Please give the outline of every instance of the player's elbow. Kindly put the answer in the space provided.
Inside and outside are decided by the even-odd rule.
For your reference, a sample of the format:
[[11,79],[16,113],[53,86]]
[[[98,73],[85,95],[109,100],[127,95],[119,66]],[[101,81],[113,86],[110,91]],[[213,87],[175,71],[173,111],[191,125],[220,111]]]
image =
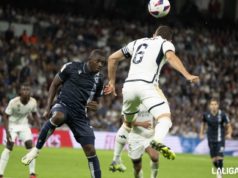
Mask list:
[[167,51],[165,54],[165,56],[168,62],[171,62],[174,58],[175,60],[176,56],[174,52],[172,51]]

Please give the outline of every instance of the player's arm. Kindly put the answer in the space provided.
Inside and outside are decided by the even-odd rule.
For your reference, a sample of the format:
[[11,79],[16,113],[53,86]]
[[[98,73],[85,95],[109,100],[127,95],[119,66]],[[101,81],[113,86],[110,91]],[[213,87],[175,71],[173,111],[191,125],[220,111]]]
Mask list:
[[106,86],[104,91],[106,95],[112,93],[116,96],[115,87],[116,73],[117,67],[119,62],[124,59],[124,55],[122,51],[123,50],[119,50],[115,52],[109,56],[108,61],[108,77],[109,81],[108,86]]
[[233,132],[232,128],[231,123],[227,123],[229,124],[226,124],[226,137],[227,139],[231,139],[232,137],[232,130]]
[[199,138],[202,139],[200,140],[204,139],[204,136],[206,124],[206,118],[204,113],[202,122],[200,126]]
[[165,53],[165,55],[167,60],[170,65],[184,76],[188,81],[193,82],[197,82],[199,81],[199,77],[197,76],[192,75],[188,72],[179,58],[175,53],[175,52],[170,50]]
[[148,119],[148,121],[140,122],[134,121],[136,122],[132,122],[132,126],[136,127],[137,126],[143,127],[147,129],[150,128],[151,128],[151,123]]
[[3,123],[6,133],[7,140],[8,142],[12,142],[11,136],[9,130],[9,115],[4,112],[3,115]]
[[41,124],[40,119],[38,116],[37,112],[32,112],[32,116],[34,121],[36,125],[36,128],[39,129],[41,128]]
[[232,137],[232,133],[233,129],[232,131],[232,125],[231,125],[229,117],[224,113],[223,118],[223,120],[226,125],[226,137],[227,139],[231,139]]
[[50,109],[55,97],[58,90],[58,89],[63,82],[61,78],[60,79],[59,74],[57,74],[54,78],[50,86],[48,96],[46,110],[44,114],[44,117],[47,118],[49,117]]

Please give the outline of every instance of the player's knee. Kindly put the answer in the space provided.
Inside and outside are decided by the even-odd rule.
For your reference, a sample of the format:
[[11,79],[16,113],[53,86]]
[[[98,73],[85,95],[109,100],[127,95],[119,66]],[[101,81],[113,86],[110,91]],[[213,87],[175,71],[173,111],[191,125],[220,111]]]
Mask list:
[[126,144],[128,136],[124,134],[125,135],[117,134],[116,137],[116,142],[122,144]]
[[55,112],[57,113],[54,113],[50,120],[52,124],[57,125],[55,126],[60,126],[64,121],[65,117],[64,113],[60,112]]
[[8,150],[12,151],[14,146],[14,142],[7,142],[6,147]]
[[87,157],[89,156],[93,156],[96,155],[96,151],[94,145],[88,144],[86,145],[84,145],[83,148],[84,152]]
[[25,145],[26,149],[31,149],[33,146],[33,144],[31,140],[29,140],[25,142]]
[[159,162],[158,161],[158,156],[154,155],[151,156],[151,161],[155,163]]

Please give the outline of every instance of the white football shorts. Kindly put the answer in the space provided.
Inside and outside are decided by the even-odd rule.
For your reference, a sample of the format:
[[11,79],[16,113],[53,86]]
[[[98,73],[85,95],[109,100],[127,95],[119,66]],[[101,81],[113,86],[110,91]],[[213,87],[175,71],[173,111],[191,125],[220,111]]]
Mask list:
[[132,121],[128,116],[133,115],[139,112],[139,105],[142,103],[152,115],[154,118],[158,118],[160,115],[169,113],[170,115],[170,110],[168,102],[162,91],[158,86],[154,84],[150,84],[143,82],[137,81],[139,82],[129,82],[125,83],[122,90],[123,98],[123,106],[122,110],[123,114],[127,115],[127,118],[130,123]]

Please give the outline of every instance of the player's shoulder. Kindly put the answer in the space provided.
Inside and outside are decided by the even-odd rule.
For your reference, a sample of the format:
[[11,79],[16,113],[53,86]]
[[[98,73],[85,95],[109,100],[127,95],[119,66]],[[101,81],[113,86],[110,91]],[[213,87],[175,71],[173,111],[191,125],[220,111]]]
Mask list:
[[35,98],[34,97],[30,97],[30,100],[29,101],[34,104],[38,103],[37,102]]
[[204,117],[209,118],[210,116],[210,112],[209,111],[205,111],[203,114]]
[[8,102],[12,104],[19,102],[20,100],[20,96],[17,96],[13,98]]
[[220,115],[225,116],[226,116],[226,112],[222,110],[219,110]]

